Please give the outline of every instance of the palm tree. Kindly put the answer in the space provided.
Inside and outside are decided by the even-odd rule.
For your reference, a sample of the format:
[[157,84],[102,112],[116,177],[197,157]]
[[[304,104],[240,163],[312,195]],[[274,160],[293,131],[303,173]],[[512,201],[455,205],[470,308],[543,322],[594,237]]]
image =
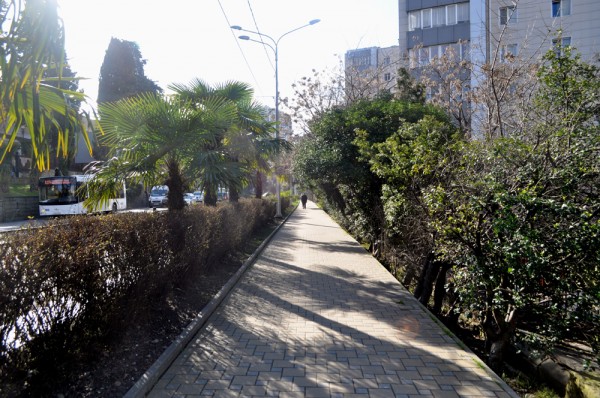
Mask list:
[[[4,131],[0,138],[0,163],[4,160],[14,144],[20,126],[26,126],[31,134],[33,155],[39,170],[48,169],[50,157],[48,141],[48,132],[53,125],[59,132],[56,151],[62,156],[67,156],[70,130],[62,127],[57,121],[58,116],[64,117],[67,121],[66,125],[79,127],[84,133],[84,138],[91,153],[91,148],[86,125],[80,121],[76,110],[68,104],[75,100],[84,100],[84,94],[61,88],[56,82],[68,79],[61,75],[65,64],[64,39],[64,30],[58,17],[56,0],[12,0],[0,2],[0,25],[3,29],[0,35],[0,120]],[[47,73],[52,70],[57,72],[53,77]]]
[[111,148],[109,154],[112,158],[107,162],[91,170],[97,176],[90,185],[91,196],[88,203],[92,207],[107,200],[115,191],[117,181],[125,179],[150,185],[167,175],[165,184],[169,187],[168,206],[172,211],[182,209],[185,203],[183,199],[185,174],[201,156],[210,157],[215,153],[205,153],[203,149],[213,146],[220,139],[219,132],[228,130],[235,120],[236,110],[232,103],[221,98],[206,99],[201,107],[191,105],[188,100],[177,96],[165,96],[147,93],[139,96],[101,105],[99,112],[101,116],[100,125],[104,133],[103,143]]
[[221,98],[235,104],[236,110],[235,122],[228,129],[217,133],[218,137],[197,154],[196,163],[199,179],[203,181],[205,192],[205,205],[215,205],[217,200],[216,193],[218,185],[228,186],[229,191],[229,200],[235,203],[238,199],[240,190],[253,178],[252,174],[259,164],[265,169],[266,162],[259,162],[267,155],[274,153],[280,148],[285,147],[282,140],[271,139],[274,131],[274,125],[268,122],[266,109],[261,105],[253,101],[253,90],[248,84],[232,81],[213,87],[198,79],[187,85],[175,84],[170,87],[180,98],[186,100],[195,107],[201,107],[204,101],[213,98]]

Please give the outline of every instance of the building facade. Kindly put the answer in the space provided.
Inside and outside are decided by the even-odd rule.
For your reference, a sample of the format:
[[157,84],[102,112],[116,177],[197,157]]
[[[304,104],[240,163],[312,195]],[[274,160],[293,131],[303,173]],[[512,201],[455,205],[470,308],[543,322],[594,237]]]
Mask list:
[[453,48],[456,54],[463,59],[469,57],[476,63],[481,64],[497,59],[501,61],[510,56],[517,56],[528,59],[537,59],[556,44],[571,45],[588,61],[597,60],[600,52],[600,1],[596,0],[435,0],[399,0],[399,44],[401,56],[409,61],[409,66],[418,67],[443,54],[449,48]]
[[345,69],[346,91],[347,96],[351,99],[365,97],[371,97],[382,91],[389,91],[394,92],[398,75],[397,71],[400,66],[400,57],[399,46],[392,46],[384,48],[376,47],[364,48],[347,51],[345,55]]
[[508,55],[518,56],[522,58],[536,58],[557,44],[573,46],[585,61],[591,62],[598,59],[600,52],[600,1],[596,0],[489,0],[490,5],[487,14],[489,30],[489,57],[493,57],[496,51],[498,56],[501,60]]

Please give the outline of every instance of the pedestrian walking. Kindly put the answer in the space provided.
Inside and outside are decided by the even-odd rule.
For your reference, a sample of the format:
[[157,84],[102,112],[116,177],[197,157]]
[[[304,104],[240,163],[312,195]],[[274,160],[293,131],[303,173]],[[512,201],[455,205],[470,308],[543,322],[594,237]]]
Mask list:
[[301,201],[302,203],[303,209],[307,209],[306,208],[307,199],[308,199],[306,194],[304,192],[301,197]]

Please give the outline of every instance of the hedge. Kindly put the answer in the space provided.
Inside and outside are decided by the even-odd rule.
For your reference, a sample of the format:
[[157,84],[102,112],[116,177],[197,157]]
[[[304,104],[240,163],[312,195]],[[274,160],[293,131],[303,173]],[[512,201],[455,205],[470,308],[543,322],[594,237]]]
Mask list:
[[0,378],[4,387],[12,379],[32,378],[37,373],[50,371],[60,373],[61,365],[74,356],[82,357],[93,340],[107,336],[112,331],[124,328],[128,320],[192,276],[210,271],[209,266],[218,262],[225,254],[239,249],[255,230],[267,224],[276,212],[273,201],[246,199],[234,205],[228,204],[216,207],[192,206],[181,212],[126,213],[100,216],[80,216],[53,221],[45,228],[24,230],[0,237]]

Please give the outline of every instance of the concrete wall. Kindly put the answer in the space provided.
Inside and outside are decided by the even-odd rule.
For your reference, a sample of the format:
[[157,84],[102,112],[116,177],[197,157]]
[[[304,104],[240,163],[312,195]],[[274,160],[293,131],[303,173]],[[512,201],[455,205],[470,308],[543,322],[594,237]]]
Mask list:
[[29,217],[38,217],[39,215],[38,201],[39,201],[38,197],[0,197],[0,222],[7,222],[25,220]]

